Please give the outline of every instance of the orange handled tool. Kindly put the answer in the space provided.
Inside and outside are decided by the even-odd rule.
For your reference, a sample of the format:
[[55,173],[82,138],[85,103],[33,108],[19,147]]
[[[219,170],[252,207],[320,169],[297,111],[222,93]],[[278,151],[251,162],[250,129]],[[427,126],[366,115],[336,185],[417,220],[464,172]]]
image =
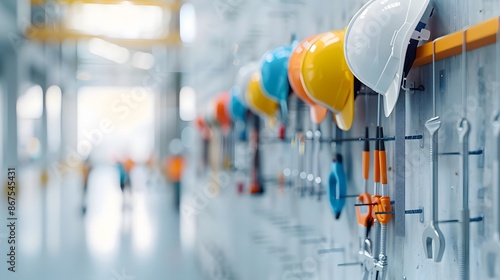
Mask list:
[[367,126],[365,130],[365,135],[364,148],[362,154],[362,160],[363,170],[362,168],[364,183],[364,192],[357,197],[361,204],[366,204],[366,206],[360,206],[356,207],[357,219],[358,223],[363,226],[367,227],[366,238],[369,234],[369,230],[373,222],[372,211],[372,205],[368,205],[372,203],[371,195],[368,192],[368,186],[370,163],[370,158],[369,135],[369,129]]
[[[388,194],[388,186],[386,160],[386,154],[384,141],[380,139],[379,144],[379,152],[380,170],[382,189],[382,196],[379,200],[377,205],[375,207],[375,212],[381,212],[388,213],[392,211],[392,208],[390,202],[390,198]],[[382,225],[388,224],[392,217],[392,214],[377,214],[377,219]],[[383,138],[384,136],[382,127],[379,127],[379,137]]]
[[[378,192],[380,181],[380,170],[379,149],[379,143],[380,133],[379,126],[377,126],[376,135],[377,140],[375,141],[374,160],[374,194],[372,197],[372,203],[375,204],[380,196]],[[375,218],[375,215],[373,214],[372,218]]]
[[[381,141],[377,140],[375,142],[374,161],[374,194],[377,195],[378,193],[378,188],[380,181],[380,169],[379,150],[379,142]],[[379,137],[379,127],[377,127],[376,138],[378,139]]]

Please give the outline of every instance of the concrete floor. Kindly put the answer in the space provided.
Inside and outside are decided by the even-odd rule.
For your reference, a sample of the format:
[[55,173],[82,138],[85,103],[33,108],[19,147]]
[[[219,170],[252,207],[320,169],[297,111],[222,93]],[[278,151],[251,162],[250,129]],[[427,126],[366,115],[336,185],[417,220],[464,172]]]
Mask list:
[[18,170],[19,195],[17,199],[16,272],[12,273],[7,270],[6,256],[8,248],[7,213],[6,194],[2,191],[0,206],[0,279],[47,279],[102,280],[202,279],[192,250],[181,245],[179,230],[179,217],[174,209],[170,186],[157,180],[148,184],[147,179],[150,175],[146,169],[139,168],[134,171],[132,192],[123,195],[119,187],[117,170],[111,166],[98,166],[90,174],[86,215],[82,214],[82,185],[79,173],[71,174],[62,180],[52,177],[47,187],[41,187],[39,180],[39,169],[31,167]]

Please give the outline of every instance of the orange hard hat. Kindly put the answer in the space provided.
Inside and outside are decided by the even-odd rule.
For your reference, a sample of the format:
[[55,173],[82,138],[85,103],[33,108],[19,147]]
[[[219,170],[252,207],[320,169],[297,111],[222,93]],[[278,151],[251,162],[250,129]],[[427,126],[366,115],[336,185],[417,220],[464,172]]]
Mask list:
[[310,98],[307,94],[301,79],[301,67],[304,57],[311,45],[321,34],[315,35],[309,37],[298,44],[293,51],[290,58],[288,72],[289,81],[294,93],[303,101],[310,106],[310,115],[312,122],[317,124],[321,123],[326,116],[327,112],[326,108],[318,104]]

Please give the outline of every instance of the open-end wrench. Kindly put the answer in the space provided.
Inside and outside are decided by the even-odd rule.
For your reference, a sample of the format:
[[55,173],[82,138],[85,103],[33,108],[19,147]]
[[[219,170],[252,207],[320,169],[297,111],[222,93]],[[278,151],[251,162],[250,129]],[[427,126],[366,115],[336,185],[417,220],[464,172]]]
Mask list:
[[468,199],[469,197],[469,144],[470,126],[467,119],[463,118],[458,123],[457,127],[459,140],[462,145],[461,157],[462,159],[462,200],[461,223],[460,222],[462,245],[459,249],[459,257],[458,261],[459,265],[459,271],[460,279],[464,280],[468,280],[470,276],[469,269],[470,268],[469,261],[470,256],[469,252],[470,248],[470,219]]
[[482,260],[481,262],[483,267],[484,275],[490,279],[498,279],[500,276],[500,206],[500,112],[495,112],[493,118],[493,123],[492,121],[495,142],[496,146],[496,153],[494,158],[492,167],[493,179],[492,189],[493,193],[493,218],[492,223],[494,231],[493,238],[483,244],[481,249],[482,255]]
[[441,125],[441,121],[438,115],[428,120],[425,125],[431,137],[430,158],[432,185],[432,215],[430,223],[425,229],[423,233],[423,243],[425,254],[429,259],[433,258],[435,262],[440,262],[443,256],[445,247],[445,241],[444,236],[438,226],[438,152],[437,133]]
[[372,279],[372,273],[375,269],[375,264],[372,259],[368,258],[366,258],[363,262],[363,269],[362,276],[362,280],[368,280]]

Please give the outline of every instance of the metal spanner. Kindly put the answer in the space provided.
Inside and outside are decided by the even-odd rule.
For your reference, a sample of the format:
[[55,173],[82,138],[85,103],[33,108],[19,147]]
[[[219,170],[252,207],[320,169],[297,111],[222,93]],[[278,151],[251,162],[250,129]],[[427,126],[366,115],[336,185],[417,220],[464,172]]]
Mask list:
[[432,217],[429,225],[425,229],[423,233],[423,243],[425,254],[429,259],[433,258],[435,262],[440,262],[443,256],[445,247],[445,241],[444,236],[438,226],[438,153],[437,132],[441,125],[441,121],[439,115],[428,120],[425,125],[431,137],[430,158],[432,185]]
[[461,221],[460,225],[461,229],[461,233],[462,245],[459,249],[459,257],[458,261],[459,265],[459,271],[460,279],[464,280],[468,280],[470,276],[469,269],[470,232],[470,220],[469,205],[468,201],[469,197],[469,144],[470,126],[468,121],[466,118],[462,118],[457,125],[459,140],[462,145],[461,157],[462,159],[462,202]]
[[495,112],[493,116],[492,126],[496,143],[496,154],[494,158],[492,167],[493,179],[492,189],[493,193],[493,216],[492,223],[494,231],[493,238],[486,242],[482,246],[482,262],[485,275],[490,279],[498,279],[500,276],[500,202],[500,112]]

